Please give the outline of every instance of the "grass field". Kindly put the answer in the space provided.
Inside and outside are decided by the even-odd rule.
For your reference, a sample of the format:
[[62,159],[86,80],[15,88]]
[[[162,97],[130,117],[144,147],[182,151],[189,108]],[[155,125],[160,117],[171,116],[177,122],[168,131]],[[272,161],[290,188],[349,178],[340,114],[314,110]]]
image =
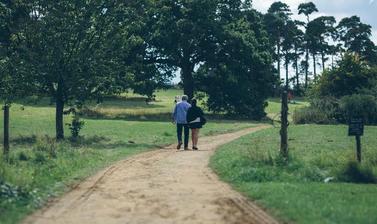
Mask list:
[[[288,165],[279,157],[279,128],[273,128],[252,134],[224,146],[219,149],[211,161],[211,166],[220,176],[224,180],[231,183],[234,187],[250,197],[280,220],[297,223],[377,223],[377,209],[375,205],[377,197],[377,152],[376,148],[377,142],[377,127],[366,127],[365,134],[362,138],[363,156],[362,166],[358,166],[355,162],[355,139],[347,136],[347,126],[329,126],[305,125],[303,126],[289,126],[289,138],[290,160]],[[332,181],[325,183],[326,179]]]
[[[279,121],[280,120],[281,104],[281,100],[278,98],[272,98],[268,100],[268,106],[265,111],[270,119]],[[289,103],[289,121],[290,119],[291,121],[293,112],[298,109],[309,106],[309,104],[305,99],[301,98],[298,98]]]
[[[0,223],[15,223],[31,211],[44,204],[49,197],[61,194],[74,183],[110,164],[133,154],[175,143],[175,127],[170,121],[170,115],[173,105],[174,96],[183,93],[178,90],[170,90],[157,92],[156,102],[146,104],[145,99],[139,96],[128,94],[113,98],[106,98],[102,104],[89,103],[89,110],[97,112],[96,116],[89,115],[84,118],[85,125],[81,133],[82,137],[74,143],[67,140],[57,144],[53,139],[55,132],[54,106],[49,105],[49,100],[39,100],[28,98],[11,106],[11,144],[10,163],[5,163],[0,157]],[[256,125],[255,123],[244,121],[218,121],[209,119],[208,124],[203,128],[202,135],[211,135],[234,131]],[[65,123],[70,122],[70,116],[65,116]],[[65,131],[66,137],[70,134],[67,126]],[[2,124],[2,115],[0,120]]]

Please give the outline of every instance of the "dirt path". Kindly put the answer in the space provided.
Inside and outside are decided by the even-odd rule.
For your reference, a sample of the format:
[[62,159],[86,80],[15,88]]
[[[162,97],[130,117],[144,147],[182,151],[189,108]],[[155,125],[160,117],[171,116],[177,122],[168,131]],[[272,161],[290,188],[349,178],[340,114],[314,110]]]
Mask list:
[[215,148],[248,133],[259,130],[266,127],[257,127],[233,133],[220,135],[201,139],[199,151],[176,151],[172,146],[162,150],[158,150],[138,155],[117,163],[83,182],[70,192],[54,202],[49,206],[27,218],[24,223],[33,223],[42,224],[46,223],[83,224],[89,223],[94,224],[124,224],[128,223],[147,224],[153,223],[160,224],[181,224],[185,223],[222,224],[277,223],[274,219],[270,217],[263,211],[225,184],[219,181],[217,177],[207,166],[210,158]]

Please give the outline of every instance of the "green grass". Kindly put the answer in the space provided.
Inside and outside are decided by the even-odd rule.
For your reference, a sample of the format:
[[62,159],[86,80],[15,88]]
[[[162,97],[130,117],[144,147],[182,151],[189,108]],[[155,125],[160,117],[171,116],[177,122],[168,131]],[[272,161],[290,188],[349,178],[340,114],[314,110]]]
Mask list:
[[[279,156],[279,129],[273,128],[257,132],[221,147],[211,160],[211,166],[220,176],[224,180],[232,183],[234,187],[247,195],[263,207],[267,208],[270,213],[281,220],[298,223],[377,223],[377,209],[375,205],[377,193],[376,184],[363,184],[357,182],[372,182],[377,183],[377,153],[376,149],[377,141],[377,127],[366,127],[365,134],[362,139],[363,162],[361,166],[355,165],[355,139],[347,136],[347,126],[329,126],[305,125],[303,126],[290,126],[289,131],[290,160],[287,165]],[[324,183],[325,179],[330,177],[334,179],[329,183]],[[364,174],[367,178],[359,178]]]
[[[268,100],[268,106],[265,111],[266,112],[268,117],[274,120],[280,120],[281,102],[282,101],[278,98],[272,98]],[[289,118],[291,121],[291,116],[295,110],[305,107],[309,106],[309,104],[306,100],[302,98],[298,98],[289,103]]]
[[[173,105],[174,96],[182,94],[180,90],[171,90],[157,92],[156,101],[146,105],[145,98],[132,94],[125,94],[120,97],[106,97],[104,102],[98,105],[92,102],[87,105],[94,111],[102,110],[102,115],[98,117],[94,116],[88,116],[84,117],[85,125],[81,133],[82,137],[76,144],[67,140],[56,144],[53,139],[55,132],[55,119],[54,108],[47,99],[38,100],[32,97],[19,101],[11,106],[11,144],[10,163],[5,163],[0,157],[0,223],[4,224],[17,222],[30,212],[44,204],[50,197],[62,194],[73,184],[118,160],[126,158],[131,155],[175,143],[175,127],[170,121],[170,115]],[[211,135],[235,131],[256,125],[252,122],[242,121],[221,121],[208,119],[208,123],[202,130],[202,135]],[[65,123],[69,123],[71,116],[65,116]],[[65,133],[67,137],[71,134],[66,126]],[[3,123],[3,117],[0,115],[0,122]],[[152,117],[145,116],[152,114]],[[3,134],[1,128],[0,135]],[[49,145],[53,145],[52,149]]]

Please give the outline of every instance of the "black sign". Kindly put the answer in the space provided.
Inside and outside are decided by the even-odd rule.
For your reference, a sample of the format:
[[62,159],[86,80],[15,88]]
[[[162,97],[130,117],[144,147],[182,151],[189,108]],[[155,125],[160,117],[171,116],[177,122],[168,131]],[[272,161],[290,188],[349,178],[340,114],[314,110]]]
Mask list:
[[348,135],[351,136],[363,136],[364,132],[364,123],[362,118],[351,118],[349,122],[349,126]]

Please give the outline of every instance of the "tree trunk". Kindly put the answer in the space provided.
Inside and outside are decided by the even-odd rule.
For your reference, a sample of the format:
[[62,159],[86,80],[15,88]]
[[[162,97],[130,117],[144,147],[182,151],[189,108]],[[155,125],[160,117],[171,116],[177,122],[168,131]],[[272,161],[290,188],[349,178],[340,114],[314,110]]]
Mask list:
[[289,67],[289,63],[288,59],[285,59],[285,65],[286,73],[285,77],[286,81],[285,86],[288,91],[289,85],[289,70],[288,72]]
[[57,90],[56,93],[56,138],[57,140],[61,140],[64,139],[64,130],[63,119],[64,103],[63,84],[63,83],[61,80],[58,84]]
[[331,57],[331,68],[334,69],[334,54],[332,54]]
[[10,112],[9,114],[10,105],[6,103],[5,102],[4,109],[4,139],[3,143],[4,149],[3,154],[4,152],[4,157],[7,161],[9,154],[9,147],[10,149],[9,142],[9,124]]
[[193,72],[193,66],[192,66],[188,63],[186,64],[184,64],[181,69],[181,73],[183,84],[184,90],[184,94],[187,95],[190,100],[194,97],[194,82],[192,74]]
[[281,116],[281,128],[280,133],[281,139],[280,152],[283,157],[287,159],[288,159],[288,101],[287,97],[288,93],[287,89],[285,89],[282,94]]
[[298,94],[300,89],[299,82],[299,78],[298,63],[297,50],[297,46],[295,49],[295,64],[296,80],[296,94]]
[[325,56],[323,52],[321,53],[322,61],[322,67],[324,73],[325,70]]
[[314,52],[313,55],[313,64],[314,68],[313,69],[314,74],[314,78],[315,80],[317,76],[316,69],[316,56]]
[[305,55],[306,59],[305,74],[305,89],[307,89],[308,85],[308,77],[309,61],[309,52],[307,48],[306,50],[306,57]]
[[280,64],[280,39],[277,45],[277,58],[278,62],[277,60],[278,64],[277,66],[279,81],[281,78],[281,76],[280,71],[281,73]]

